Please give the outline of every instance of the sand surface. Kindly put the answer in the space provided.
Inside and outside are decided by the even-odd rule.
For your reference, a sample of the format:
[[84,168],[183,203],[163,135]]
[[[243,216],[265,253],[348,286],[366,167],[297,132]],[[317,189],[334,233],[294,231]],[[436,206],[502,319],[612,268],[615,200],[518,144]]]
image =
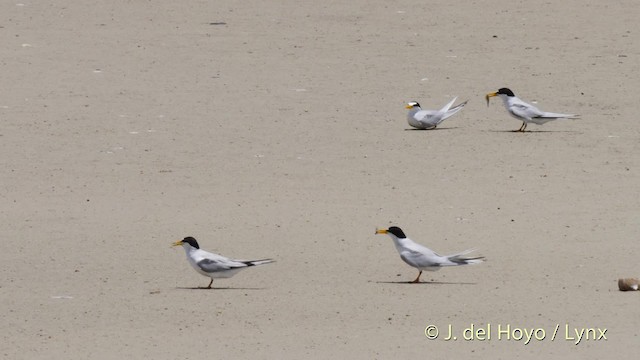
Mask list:
[[[4,2],[0,7],[1,62],[0,143],[2,162],[0,281],[0,357],[7,359],[490,359],[570,359],[635,358],[640,350],[640,293],[617,291],[617,278],[640,276],[640,204],[640,145],[638,87],[640,49],[637,1],[482,1],[470,2],[400,1],[133,1],[50,1]],[[401,261],[388,236],[374,234],[375,228],[399,225],[413,239],[444,254],[475,247],[489,260],[482,265],[448,269],[423,275],[424,284],[410,285],[417,272]],[[197,290],[209,282],[189,267],[182,250],[168,245],[190,234],[207,250],[238,258],[275,258],[277,263],[247,270],[231,279],[213,282],[217,290]],[[497,97],[487,108],[483,95],[505,86],[547,111],[578,113],[583,118],[529,126],[527,134],[512,133],[521,123],[509,117]],[[426,108],[438,108],[457,95],[468,107],[433,131],[408,131],[404,103],[416,99]],[[463,340],[464,328],[492,328],[491,339]],[[575,344],[573,329],[592,328],[591,338]],[[437,325],[441,336],[431,341],[424,335],[427,325]],[[527,345],[515,329],[537,331]],[[458,340],[445,340],[450,324]]]

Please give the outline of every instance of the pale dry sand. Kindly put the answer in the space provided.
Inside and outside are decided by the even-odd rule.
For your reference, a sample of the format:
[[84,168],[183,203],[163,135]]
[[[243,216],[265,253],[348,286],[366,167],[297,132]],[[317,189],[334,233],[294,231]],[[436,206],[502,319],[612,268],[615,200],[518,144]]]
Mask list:
[[[376,2],[150,1],[100,1],[6,2],[0,6],[1,66],[0,139],[3,166],[1,280],[1,357],[7,359],[297,359],[301,358],[566,359],[635,358],[640,347],[639,293],[617,291],[617,278],[639,276],[640,230],[640,134],[638,130],[639,2],[576,1]],[[432,284],[407,285],[417,273],[400,260],[388,236],[374,236],[374,228],[400,225],[410,237],[445,254],[477,246],[488,263],[425,274]],[[187,235],[196,236],[203,248],[233,257],[274,258],[278,261],[214,283],[221,290],[193,290],[209,281],[189,268],[181,249],[170,249],[170,243]],[[506,86],[548,111],[581,113],[583,119],[551,123],[522,134],[507,132],[519,127],[497,100],[487,109],[482,95]],[[465,109],[435,131],[407,131],[404,102],[417,99],[425,108],[441,106],[453,96],[471,100]],[[496,326],[546,330],[545,340],[497,340]],[[571,328],[606,328],[607,341],[565,341],[566,324]],[[458,341],[426,340],[424,328],[432,323],[445,332],[450,323],[459,337]],[[470,325],[495,327],[491,340],[461,340],[462,330]],[[556,325],[561,327],[556,340],[550,339]]]

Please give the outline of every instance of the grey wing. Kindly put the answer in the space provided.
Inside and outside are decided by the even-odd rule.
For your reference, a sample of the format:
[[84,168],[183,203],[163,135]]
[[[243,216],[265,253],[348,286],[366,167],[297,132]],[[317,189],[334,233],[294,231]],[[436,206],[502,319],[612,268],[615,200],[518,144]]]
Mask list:
[[418,121],[424,126],[429,127],[436,125],[437,125],[438,121],[440,117],[438,113],[438,112],[431,110],[421,110],[415,114],[414,118]]
[[419,268],[424,267],[435,266],[439,265],[436,258],[434,258],[434,255],[437,256],[435,253],[431,254],[426,254],[421,252],[409,250],[404,250],[400,255],[401,259],[411,266]]
[[233,262],[223,261],[208,259],[204,259],[196,263],[203,272],[212,273],[224,271],[234,268],[243,267],[247,266],[246,264]]
[[512,104],[510,109],[515,115],[525,119],[529,119],[542,116],[544,113],[535,107],[531,105],[527,104]]

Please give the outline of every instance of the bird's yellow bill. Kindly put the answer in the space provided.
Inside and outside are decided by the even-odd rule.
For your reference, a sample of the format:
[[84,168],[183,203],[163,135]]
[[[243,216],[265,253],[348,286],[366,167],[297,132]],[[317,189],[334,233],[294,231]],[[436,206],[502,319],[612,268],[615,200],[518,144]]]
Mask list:
[[388,230],[386,229],[376,229],[375,235],[376,234],[387,234]]
[[495,92],[490,93],[486,94],[485,99],[486,97],[487,106],[489,106],[489,102],[491,97],[493,97],[497,96],[497,93]]
[[171,244],[173,245],[171,245],[172,247],[176,246],[180,246],[184,243],[182,242],[184,241],[180,240],[178,241],[177,241]]
[[406,105],[405,107],[406,109],[410,109],[414,107],[411,105]]

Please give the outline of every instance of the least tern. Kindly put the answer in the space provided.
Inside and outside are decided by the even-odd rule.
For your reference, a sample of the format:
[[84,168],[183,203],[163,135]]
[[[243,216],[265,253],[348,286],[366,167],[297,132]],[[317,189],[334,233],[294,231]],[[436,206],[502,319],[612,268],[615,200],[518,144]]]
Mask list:
[[487,107],[489,104],[489,99],[492,97],[498,96],[502,99],[505,106],[509,113],[515,118],[523,122],[522,126],[514,132],[524,132],[528,123],[533,123],[539,125],[557,119],[564,119],[577,118],[579,115],[571,114],[565,114],[546,112],[540,110],[534,106],[525,102],[520,99],[508,88],[502,88],[495,92],[486,94]]
[[210,289],[215,278],[229,278],[233,276],[239,271],[248,267],[270,263],[275,261],[270,259],[254,260],[238,260],[230,259],[220,255],[201,250],[195,238],[191,237],[186,237],[182,240],[177,241],[171,246],[181,246],[184,248],[188,261],[195,270],[200,274],[212,278],[207,288]]
[[436,271],[445,266],[452,266],[476,264],[480,263],[484,261],[484,257],[473,257],[469,258],[463,256],[475,250],[468,250],[454,255],[442,256],[427,248],[409,239],[399,227],[394,226],[387,229],[376,230],[376,234],[386,234],[391,237],[398,252],[402,260],[411,266],[419,270],[418,277],[411,283],[418,283],[423,270],[430,271]]
[[414,101],[408,103],[405,108],[410,110],[407,116],[407,118],[409,125],[415,128],[424,130],[429,129],[434,129],[441,123],[461,110],[462,110],[468,101],[459,104],[453,107],[451,107],[458,97],[456,97],[439,110],[422,110],[419,103]]

